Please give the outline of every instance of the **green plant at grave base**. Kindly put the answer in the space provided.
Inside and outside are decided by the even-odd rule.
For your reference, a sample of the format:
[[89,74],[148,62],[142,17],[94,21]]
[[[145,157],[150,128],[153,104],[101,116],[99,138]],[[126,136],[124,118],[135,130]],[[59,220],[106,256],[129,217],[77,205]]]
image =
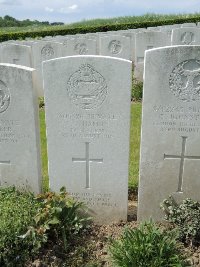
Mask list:
[[136,80],[138,79],[133,78],[132,87],[131,96],[131,100],[134,101],[140,101],[142,100],[143,92],[143,82]]
[[63,240],[65,250],[70,243],[70,239],[78,235],[80,231],[90,219],[85,217],[82,203],[76,203],[71,200],[63,188],[58,194],[50,192],[35,197],[32,193],[26,192],[19,192],[13,186],[5,189],[0,189],[0,267],[22,267],[26,261],[37,254],[42,246],[49,240],[59,241]]
[[59,194],[52,192],[48,192],[44,194],[38,195],[37,199],[40,203],[40,207],[37,214],[34,218],[35,223],[33,227],[31,226],[23,237],[25,238],[31,235],[36,235],[40,234],[42,238],[42,241],[46,240],[49,238],[58,239],[62,238],[63,243],[66,250],[67,248],[69,239],[73,236],[79,233],[82,228],[89,222],[90,218],[84,216],[84,208],[83,203],[74,202],[68,195],[64,187],[62,187]]
[[32,254],[37,252],[38,247],[34,246],[30,237],[23,241],[19,236],[24,233],[29,225],[33,224],[33,217],[36,215],[38,207],[38,201],[35,200],[33,194],[25,192],[21,192],[17,191],[14,187],[8,187],[10,188],[0,189],[0,267],[10,267],[23,266],[22,263]]
[[176,238],[177,234],[174,230],[170,232],[160,229],[151,222],[146,223],[142,224],[137,228],[133,229],[125,229],[123,234],[119,240],[112,240],[109,248],[113,262],[115,267],[168,267],[172,266],[181,267],[186,266],[185,259],[181,254],[179,244],[178,246]]
[[174,200],[172,196],[168,197],[170,198],[164,200],[161,204],[161,208],[162,208],[165,214],[165,219],[170,222],[172,223],[178,228],[179,232],[179,236],[181,240],[192,245],[193,243],[200,242],[200,203],[189,198],[183,200],[181,204],[177,204],[175,200]]

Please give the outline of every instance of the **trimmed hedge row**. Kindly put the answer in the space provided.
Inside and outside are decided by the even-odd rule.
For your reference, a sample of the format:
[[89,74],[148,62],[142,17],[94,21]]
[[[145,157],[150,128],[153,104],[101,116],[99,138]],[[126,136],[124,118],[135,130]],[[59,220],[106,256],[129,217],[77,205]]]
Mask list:
[[141,28],[153,27],[160,26],[177,24],[188,23],[196,23],[200,21],[200,17],[193,17],[189,18],[183,18],[164,20],[140,22],[130,23],[116,24],[96,26],[85,27],[67,28],[58,29],[45,30],[28,32],[18,32],[4,33],[0,34],[0,42],[11,40],[24,39],[28,37],[31,38],[50,36],[63,35],[78,34],[101,32],[112,31],[123,30]]

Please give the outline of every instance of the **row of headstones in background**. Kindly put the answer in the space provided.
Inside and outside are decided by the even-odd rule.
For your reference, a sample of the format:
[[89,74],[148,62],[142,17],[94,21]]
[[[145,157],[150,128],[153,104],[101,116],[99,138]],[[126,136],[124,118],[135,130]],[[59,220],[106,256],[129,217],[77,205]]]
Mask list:
[[[50,187],[51,191],[59,191],[61,187],[65,186],[70,195],[75,199],[86,203],[90,213],[98,223],[111,223],[127,219],[128,193],[129,132],[130,118],[130,106],[131,84],[132,62],[122,59],[98,56],[74,56],[65,58],[58,58],[44,63],[45,112],[46,118]],[[34,69],[8,64],[0,64],[0,120],[1,124],[0,131],[0,186],[14,185],[37,193],[41,192],[40,147],[37,98],[34,94]]]
[[[135,67],[135,77],[140,80],[143,80],[144,53],[147,49],[169,45],[171,45],[171,32],[174,32],[172,39],[172,44],[188,44],[189,42],[197,44],[199,37],[194,37],[198,34],[199,28],[195,24],[190,23],[183,25],[171,25],[159,27],[151,27],[147,29],[136,29],[102,33],[92,34],[80,34],[68,36],[45,37],[40,41],[7,42],[2,44],[0,54],[0,61],[3,63],[12,63],[32,67],[36,69],[36,75],[35,80],[38,96],[43,96],[44,92],[43,91],[42,68],[41,67],[42,61],[54,58],[75,55],[87,54],[94,55],[98,54],[117,57],[127,59],[134,61]],[[187,29],[182,27],[190,26],[190,28],[186,30]],[[182,32],[181,38],[179,38],[180,32]],[[179,29],[172,30],[178,27]]]
[[135,68],[134,74],[136,79],[143,81],[144,61],[144,55],[146,50],[159,47],[162,47],[174,45],[200,45],[200,27],[195,27],[189,24],[188,26],[188,24],[183,27],[176,28],[178,27],[176,25],[172,25],[173,27],[169,28],[171,27],[162,28],[162,30],[137,33],[135,36],[135,58],[134,62]]
[[[48,41],[37,41],[11,42],[0,45],[0,62],[4,63],[8,63],[26,66],[31,67],[36,69],[35,82],[38,96],[43,96],[44,94],[43,88],[42,67],[42,63],[43,61],[55,58],[74,55],[88,55],[86,54],[97,55],[97,41],[94,39],[79,38],[77,39],[66,39],[57,38],[56,42]],[[131,48],[130,39],[126,37],[122,36],[107,36],[104,38],[102,38],[100,45],[102,51],[105,51],[102,54],[110,56],[117,56],[121,58],[130,59],[131,55]]]

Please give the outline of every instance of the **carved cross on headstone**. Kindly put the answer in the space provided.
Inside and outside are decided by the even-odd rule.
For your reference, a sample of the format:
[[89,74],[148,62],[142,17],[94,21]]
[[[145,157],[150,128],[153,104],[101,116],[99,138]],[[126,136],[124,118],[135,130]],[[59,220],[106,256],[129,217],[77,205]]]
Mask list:
[[3,179],[2,174],[2,170],[1,165],[5,164],[9,164],[12,162],[8,161],[0,161],[0,187],[2,184],[2,177]]
[[82,162],[86,163],[86,189],[90,189],[90,163],[94,162],[97,163],[103,163],[103,159],[90,159],[89,154],[89,142],[85,142],[85,158],[72,158],[72,161],[75,162]]
[[182,189],[183,183],[184,166],[185,159],[196,160],[200,160],[200,156],[189,156],[185,155],[186,146],[186,142],[187,138],[186,136],[182,136],[182,148],[181,155],[168,155],[164,154],[164,159],[180,159],[179,176],[178,184],[178,188],[177,192],[183,192],[183,187]]

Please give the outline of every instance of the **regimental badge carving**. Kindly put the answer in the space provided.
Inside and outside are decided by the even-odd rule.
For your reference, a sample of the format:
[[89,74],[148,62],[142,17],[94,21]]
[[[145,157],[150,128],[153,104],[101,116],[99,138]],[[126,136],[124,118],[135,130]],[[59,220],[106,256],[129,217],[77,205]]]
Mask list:
[[71,75],[67,83],[67,91],[70,99],[72,103],[81,108],[85,110],[89,110],[94,109],[100,106],[104,101],[107,95],[107,86],[105,78],[89,64],[82,64],[79,69]]
[[8,107],[10,103],[10,93],[8,88],[4,82],[0,80],[0,113],[5,112]]
[[84,43],[79,43],[75,45],[74,50],[75,50],[77,54],[82,55],[83,55],[87,54],[88,50],[87,45]]
[[122,46],[120,41],[116,40],[112,40],[109,44],[108,48],[109,50],[112,54],[119,54],[122,50]]
[[194,34],[195,33],[190,32],[186,32],[182,34],[181,38],[181,42],[186,45],[190,45],[195,41]]
[[41,51],[42,59],[45,60],[51,59],[54,55],[54,50],[52,46],[48,44],[44,46]]
[[200,60],[197,60],[193,59],[191,60],[187,60],[180,63],[175,67],[170,75],[169,81],[169,85],[172,92],[177,98],[183,101],[189,102],[199,100],[200,98]]

